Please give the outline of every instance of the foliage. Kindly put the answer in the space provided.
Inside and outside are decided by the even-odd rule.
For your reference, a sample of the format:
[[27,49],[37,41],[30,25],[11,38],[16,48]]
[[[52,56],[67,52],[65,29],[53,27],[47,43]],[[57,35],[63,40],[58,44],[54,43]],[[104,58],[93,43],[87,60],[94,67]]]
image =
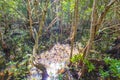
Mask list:
[[83,54],[81,52],[80,54],[73,56],[71,60],[73,63],[80,62],[78,61],[83,60]]
[[28,59],[24,60],[21,62],[17,62],[11,61],[6,65],[10,68],[9,72],[13,73],[13,75],[15,79],[16,80],[20,80],[21,78],[25,78],[27,73],[28,73],[27,65],[25,64],[29,61],[27,61]]
[[[5,40],[9,45],[11,50],[10,53],[10,60],[8,61],[5,60],[4,57],[2,57],[1,53],[0,55],[1,55],[0,59],[2,59],[1,63],[0,64],[3,65],[3,63],[5,64],[4,67],[5,69],[6,67],[5,72],[6,70],[9,71],[11,73],[13,73],[13,76],[15,80],[20,80],[26,78],[26,77],[28,73],[28,65],[30,64],[28,64],[30,56],[31,56],[32,49],[32,45],[33,44],[29,43],[28,38],[29,40],[28,32],[24,31],[26,30],[18,29],[13,30],[15,31],[10,30],[8,33],[10,34],[5,34],[7,35],[3,37],[8,39],[6,40]],[[3,66],[2,67],[1,65],[0,69],[4,69],[2,68]]]
[[108,71],[104,71],[104,70],[100,68],[99,71],[100,76],[103,77],[104,77],[104,78],[109,76],[109,72]]
[[87,69],[88,67],[88,72],[90,72],[95,69],[95,67],[91,62],[87,60],[83,60],[83,54],[82,53],[77,55],[76,55],[72,57],[71,61],[74,63],[79,63],[81,60],[85,65],[86,63]]
[[0,0],[1,6],[0,4],[1,8],[0,10],[5,11],[4,14],[6,11],[6,14],[11,13],[9,14],[13,13],[17,13],[12,11],[14,11],[12,7],[16,8],[18,6],[16,6],[14,1],[12,0],[13,1],[9,0],[5,1],[7,0],[2,0],[1,2]]
[[108,70],[109,68],[109,74],[114,77],[119,77],[120,79],[120,60],[110,58],[110,57],[104,59],[105,63],[106,61],[106,64],[110,65],[109,66]]
[[67,11],[73,12],[74,10],[74,5],[76,5],[72,3],[74,3],[74,0],[65,0],[67,1],[62,1],[62,8],[64,12],[69,12]]
[[58,77],[59,80],[63,80],[63,75],[60,74]]
[[99,68],[99,70],[100,76],[105,78],[106,77],[111,77],[109,76],[116,77],[120,78],[120,60],[114,59],[109,57],[105,57],[104,60],[107,66],[108,65],[109,66],[107,70],[105,70],[101,68]]
[[86,60],[84,61],[88,69],[88,72],[90,72],[95,69],[95,67],[90,61]]
[[[15,77],[15,80],[21,78],[26,77],[26,73],[28,69],[28,62],[29,58],[31,55],[34,42],[34,40],[32,41],[29,36],[28,31],[29,33],[29,22],[28,18],[30,17],[28,14],[27,8],[28,8],[27,4],[27,0],[0,0],[0,27],[1,25],[4,29],[5,28],[9,27],[8,32],[7,34],[4,34],[5,41],[8,45],[10,48],[10,61],[7,62],[4,57],[5,56],[2,50],[2,47],[0,46],[0,63],[2,70],[4,65],[5,69],[7,65],[8,68],[9,66]],[[42,23],[44,28],[42,29],[44,29],[38,43],[39,45],[39,49],[41,52],[46,49],[50,49],[53,44],[60,41],[63,42],[69,35],[67,34],[72,33],[73,30],[69,28],[71,28],[74,15],[75,4],[75,0],[50,0],[50,2],[48,7],[49,8],[44,11],[46,2],[45,0],[29,0],[30,2],[31,14],[32,22],[32,28],[36,28],[37,32],[39,29],[38,30],[39,23]],[[103,15],[103,20],[101,25],[102,27],[96,32],[96,36],[99,38],[93,42],[95,42],[95,44],[93,48],[96,52],[100,53],[104,53],[106,50],[112,46],[112,43],[115,38],[115,37],[119,35],[119,32],[116,36],[116,30],[120,28],[114,27],[110,28],[112,24],[113,25],[117,24],[116,20],[120,17],[116,15],[118,14],[119,16],[119,3],[117,3],[112,6],[105,17]],[[77,33],[75,41],[79,40],[84,46],[84,48],[86,44],[89,39],[90,34],[89,34],[91,22],[92,5],[94,0],[80,0],[79,3],[78,8],[79,13],[78,15],[79,17]],[[120,78],[120,68],[119,70],[120,64],[120,60],[109,58],[105,58],[104,60],[108,66],[108,70],[104,70],[104,69],[100,67],[99,72],[102,77],[106,77],[111,76]],[[80,54],[73,56],[71,60],[73,63],[77,63],[82,62],[87,66],[88,70],[88,72],[90,72],[95,69],[95,66],[89,60],[83,59],[83,53],[80,53]],[[100,17],[101,13],[105,10],[106,5],[111,1],[109,0],[99,0],[96,7],[97,11],[97,18]],[[14,27],[18,29],[12,30],[11,24],[15,24],[18,23],[22,25],[24,25],[24,23],[19,23],[19,21],[25,21],[25,25],[26,29],[21,29],[20,26]],[[45,14],[41,12],[46,12],[47,17],[45,23],[43,22],[42,21],[43,14]],[[103,60],[102,54],[98,54],[97,57],[101,56],[99,57]],[[35,4],[34,1],[38,1],[40,3]],[[4,30],[1,30],[1,26],[0,28],[0,32],[4,32]],[[54,30],[52,26],[54,26],[56,30],[52,31]],[[60,74],[59,78],[63,77]],[[19,35],[14,34],[14,33],[18,33]],[[50,25],[50,28],[46,27]],[[55,20],[51,20],[55,18]],[[48,30],[48,31],[45,30],[49,29]],[[74,65],[79,65],[77,64],[76,64]],[[109,28],[107,29],[104,28]],[[44,35],[45,32],[45,37]]]

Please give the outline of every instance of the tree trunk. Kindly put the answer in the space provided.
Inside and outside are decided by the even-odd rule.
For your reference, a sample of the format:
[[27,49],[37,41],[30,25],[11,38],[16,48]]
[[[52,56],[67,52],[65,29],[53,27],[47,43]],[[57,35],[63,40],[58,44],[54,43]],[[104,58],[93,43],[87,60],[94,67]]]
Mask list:
[[[71,47],[70,60],[72,58],[73,50],[73,48],[75,37],[77,30],[78,23],[79,17],[78,4],[79,6],[79,0],[75,0],[74,12],[74,16],[72,28],[71,41]],[[71,65],[71,60],[70,63]]]
[[32,14],[30,4],[30,0],[27,0],[27,9],[29,21],[28,19],[29,23],[30,29],[30,35],[31,39],[33,39],[33,35],[32,24],[32,16],[31,12]]

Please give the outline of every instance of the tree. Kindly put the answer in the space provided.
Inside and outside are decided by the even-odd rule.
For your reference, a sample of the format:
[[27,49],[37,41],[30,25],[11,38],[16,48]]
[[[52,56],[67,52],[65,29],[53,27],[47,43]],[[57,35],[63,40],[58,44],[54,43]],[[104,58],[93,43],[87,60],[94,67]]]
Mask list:
[[[93,4],[93,8],[91,18],[91,22],[90,35],[90,39],[88,41],[87,48],[86,46],[86,51],[84,53],[84,59],[87,59],[89,54],[90,54],[90,50],[94,44],[94,42],[93,42],[96,36],[98,31],[101,26],[102,22],[106,15],[111,6],[115,3],[116,0],[111,0],[109,4],[106,6],[104,10],[99,17],[97,17],[98,13],[97,15],[97,8],[96,10],[97,4],[97,0],[94,0]],[[83,63],[82,70],[82,74],[84,74],[85,63],[84,65]],[[97,20],[97,18],[98,18],[98,19]]]

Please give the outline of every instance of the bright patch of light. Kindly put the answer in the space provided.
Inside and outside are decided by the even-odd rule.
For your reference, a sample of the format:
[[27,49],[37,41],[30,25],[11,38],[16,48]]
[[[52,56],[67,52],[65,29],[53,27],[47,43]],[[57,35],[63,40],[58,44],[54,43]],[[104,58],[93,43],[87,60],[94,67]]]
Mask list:
[[49,76],[47,79],[47,80],[51,80]]
[[49,80],[53,80],[50,78],[54,78],[54,79],[58,76],[58,72],[57,74],[58,70],[59,70],[64,67],[65,67],[65,64],[63,63],[51,63],[49,66],[51,67],[47,68],[48,75],[51,76],[46,79]]

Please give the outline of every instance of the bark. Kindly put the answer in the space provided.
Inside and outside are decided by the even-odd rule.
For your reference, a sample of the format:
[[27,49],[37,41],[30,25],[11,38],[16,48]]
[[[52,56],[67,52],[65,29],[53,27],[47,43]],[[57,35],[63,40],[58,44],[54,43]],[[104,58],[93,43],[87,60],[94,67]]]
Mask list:
[[[84,59],[88,59],[87,58],[90,52],[90,50],[92,46],[95,35],[95,29],[96,27],[95,26],[97,17],[96,19],[97,15],[96,17],[96,11],[97,1],[99,0],[94,0],[93,4],[93,8],[91,18],[91,23],[90,34],[90,38],[88,42],[86,51],[83,56]],[[84,76],[85,64],[83,62],[82,71],[82,75],[80,76]]]
[[39,31],[37,32],[36,33],[35,46],[34,44],[33,51],[33,56],[35,57],[37,53],[38,49],[39,38],[41,37],[42,33],[42,31],[44,24],[47,11],[47,7],[48,7],[49,0],[46,0],[46,3],[45,8],[42,13],[42,18],[39,22]]
[[39,14],[38,13],[39,1],[37,0],[35,0],[34,3],[35,11],[34,9],[35,16],[35,20],[36,18],[38,22],[39,19],[39,15],[38,17]]
[[32,16],[31,12],[32,14],[30,4],[30,0],[27,0],[27,5],[28,15],[29,21],[30,31],[30,35],[31,39],[33,39],[33,35],[32,24]]
[[91,23],[90,34],[90,38],[88,42],[88,47],[86,51],[86,54],[84,54],[84,58],[86,58],[87,57],[89,52],[90,52],[91,44],[92,46],[95,36],[95,32],[97,19],[97,13],[96,15],[97,9],[96,8],[97,4],[97,0],[94,0],[93,7],[93,9],[91,17]]
[[[74,15],[73,24],[72,29],[71,42],[71,47],[70,60],[72,58],[73,50],[73,46],[74,42],[77,29],[79,17],[79,13],[78,8],[79,0],[75,0]],[[71,65],[71,60],[70,63]]]

